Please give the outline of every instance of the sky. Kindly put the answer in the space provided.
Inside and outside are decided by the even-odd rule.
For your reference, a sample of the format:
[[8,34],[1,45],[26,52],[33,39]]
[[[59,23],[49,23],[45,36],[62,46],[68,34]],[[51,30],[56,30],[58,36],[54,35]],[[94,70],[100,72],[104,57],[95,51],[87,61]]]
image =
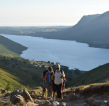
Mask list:
[[107,11],[109,11],[109,0],[0,0],[0,26],[72,26],[74,25],[85,15],[101,14]]

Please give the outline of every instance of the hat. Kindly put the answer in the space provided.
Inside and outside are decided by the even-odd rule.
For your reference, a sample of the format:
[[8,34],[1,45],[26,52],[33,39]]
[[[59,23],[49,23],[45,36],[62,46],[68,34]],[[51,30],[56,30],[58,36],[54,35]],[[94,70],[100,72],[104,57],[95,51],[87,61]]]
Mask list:
[[60,68],[60,64],[57,64],[56,67]]

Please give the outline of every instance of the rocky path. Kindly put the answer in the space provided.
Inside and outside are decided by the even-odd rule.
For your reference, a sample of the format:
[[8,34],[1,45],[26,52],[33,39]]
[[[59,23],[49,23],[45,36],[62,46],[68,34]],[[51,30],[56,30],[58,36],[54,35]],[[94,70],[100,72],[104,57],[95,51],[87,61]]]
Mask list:
[[[15,90],[9,94],[9,93],[4,95],[0,94],[0,106],[109,106],[109,95],[108,93],[101,95],[97,95],[97,94],[90,97],[85,97],[78,94],[79,95],[76,95],[71,92],[70,93],[66,95],[67,94],[64,94],[64,98],[62,99],[52,99],[45,97],[47,96],[38,95],[31,93],[24,89],[25,90]],[[11,103],[13,104],[10,104]]]

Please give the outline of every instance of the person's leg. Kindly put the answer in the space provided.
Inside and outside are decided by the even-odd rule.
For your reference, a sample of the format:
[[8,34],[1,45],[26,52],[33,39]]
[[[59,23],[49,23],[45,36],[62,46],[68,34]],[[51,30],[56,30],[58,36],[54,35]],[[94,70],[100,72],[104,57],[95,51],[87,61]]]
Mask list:
[[43,96],[45,92],[45,82],[43,80]]
[[51,94],[50,83],[47,83],[47,88],[48,92],[48,96],[49,98]]
[[58,85],[57,88],[57,94],[58,98],[61,98],[61,89],[62,83]]
[[53,98],[55,98],[56,87],[54,81],[53,84]]

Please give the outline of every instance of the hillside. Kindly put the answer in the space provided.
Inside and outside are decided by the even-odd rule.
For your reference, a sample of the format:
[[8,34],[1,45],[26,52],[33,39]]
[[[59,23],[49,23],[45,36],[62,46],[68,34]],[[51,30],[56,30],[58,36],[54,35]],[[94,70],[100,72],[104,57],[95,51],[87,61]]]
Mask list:
[[21,54],[22,52],[23,51],[27,49],[27,47],[25,47],[13,41],[9,40],[9,39],[4,37],[0,35],[0,54],[2,55],[6,55],[10,56],[8,55],[13,56],[11,55],[17,56]]
[[109,77],[109,63],[108,63],[106,64],[105,64],[96,68],[89,71],[79,76],[78,76],[70,81],[69,85],[72,86],[84,85],[88,84],[97,83],[102,83],[107,81],[108,83]]

